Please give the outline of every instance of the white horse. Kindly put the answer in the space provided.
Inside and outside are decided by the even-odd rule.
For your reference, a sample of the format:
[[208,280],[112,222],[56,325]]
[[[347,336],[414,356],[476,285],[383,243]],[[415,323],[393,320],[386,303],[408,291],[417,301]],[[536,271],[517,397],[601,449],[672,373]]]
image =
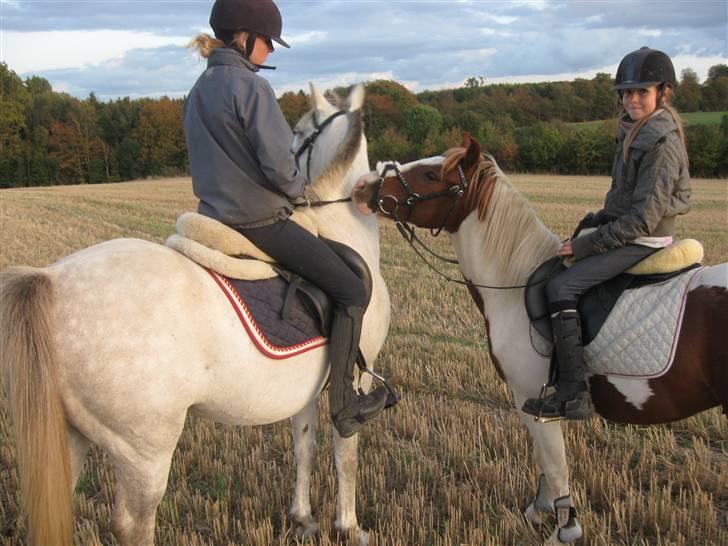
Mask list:
[[[107,452],[117,479],[112,525],[120,545],[153,545],[156,509],[166,489],[171,459],[188,413],[230,425],[263,425],[291,417],[297,466],[296,487],[290,511],[299,538],[314,534],[319,528],[311,513],[309,490],[316,439],[318,397],[328,374],[327,349],[323,347],[283,360],[269,360],[254,345],[239,322],[227,298],[204,269],[167,247],[136,239],[116,239],[86,248],[46,268],[10,268],[3,273],[0,307],[2,322],[2,370],[17,438],[17,454],[22,498],[29,517],[29,541],[33,544],[71,544],[73,530],[72,493],[91,442]],[[366,141],[362,129],[363,86],[358,85],[342,105],[343,114],[335,117],[314,143],[309,166],[313,190],[323,201],[348,197],[357,178],[369,170]],[[373,362],[384,342],[390,319],[390,300],[379,269],[379,237],[376,218],[359,215],[352,203],[339,203],[303,210],[324,237],[352,246],[367,262],[373,277],[373,295],[364,319],[361,348],[368,362]],[[355,508],[358,437],[342,439],[334,431],[334,456],[339,481],[335,528],[366,545],[369,535],[359,528]],[[294,148],[300,145],[321,121],[339,111],[312,86],[312,110],[297,124]]]
[[[448,232],[470,292],[485,320],[491,360],[512,391],[516,407],[533,440],[535,457],[543,472],[536,497],[526,510],[527,518],[540,524],[544,513],[557,514],[557,525],[548,543],[571,543],[583,535],[570,495],[569,475],[562,429],[558,422],[542,423],[520,410],[526,398],[538,397],[541,386],[548,381],[550,346],[532,329],[524,304],[524,284],[533,270],[556,253],[560,241],[539,219],[523,195],[511,185],[492,159],[483,155],[478,142],[466,135],[463,146],[444,155],[420,160],[404,165],[390,163],[363,177],[355,186],[353,196],[363,212],[376,212],[385,217],[436,230],[444,229]],[[718,405],[728,415],[728,376],[725,372],[728,350],[724,335],[728,324],[728,263],[698,270],[690,284],[682,327],[676,340],[674,363],[664,375],[653,378],[598,374],[590,376],[590,388],[597,412],[604,418],[624,423],[655,424],[681,419]]]

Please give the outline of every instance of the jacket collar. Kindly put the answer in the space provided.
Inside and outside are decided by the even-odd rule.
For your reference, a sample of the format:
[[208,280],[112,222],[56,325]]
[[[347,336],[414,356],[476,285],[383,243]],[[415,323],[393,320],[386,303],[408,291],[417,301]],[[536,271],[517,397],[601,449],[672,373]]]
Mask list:
[[259,68],[248,60],[243,57],[239,52],[231,48],[224,47],[222,48],[218,48],[212,51],[208,59],[208,68],[215,66],[234,66],[246,69],[253,72],[257,72]]
[[[677,130],[677,126],[670,113],[666,109],[652,115],[650,119],[644,124],[630,146],[630,148],[647,151],[653,148],[661,138],[670,133]],[[624,125],[620,127],[619,136],[619,140],[623,141],[627,133],[626,127]]]

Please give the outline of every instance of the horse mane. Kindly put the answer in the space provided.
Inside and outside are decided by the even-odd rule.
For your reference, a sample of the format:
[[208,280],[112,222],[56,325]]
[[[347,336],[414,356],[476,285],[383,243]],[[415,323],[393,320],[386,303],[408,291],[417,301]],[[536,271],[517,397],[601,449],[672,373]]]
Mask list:
[[[504,277],[503,282],[517,284],[523,283],[535,267],[550,257],[554,256],[559,240],[542,222],[524,195],[511,183],[500,169],[492,155],[481,154],[480,161],[471,177],[466,195],[465,206],[467,212],[475,211],[481,223],[485,256],[498,257],[490,262],[498,267]],[[455,168],[465,156],[466,151],[463,147],[445,151],[441,177]]]
[[323,200],[344,197],[341,193],[341,187],[342,181],[358,154],[361,147],[364,123],[362,109],[348,111],[345,115],[348,122],[347,130],[340,144],[334,157],[317,178],[309,185],[308,190],[315,198]]

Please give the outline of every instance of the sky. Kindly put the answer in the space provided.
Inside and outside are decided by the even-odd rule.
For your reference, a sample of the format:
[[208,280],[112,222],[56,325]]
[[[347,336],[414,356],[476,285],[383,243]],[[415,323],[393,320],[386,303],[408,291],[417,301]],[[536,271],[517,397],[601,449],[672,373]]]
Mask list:
[[[682,69],[692,68],[703,82],[711,65],[728,63],[728,0],[595,0],[581,1],[547,0],[507,1],[459,0],[278,0],[283,17],[283,37],[293,48],[278,48],[267,61],[278,69],[259,73],[272,83],[277,93],[308,88],[310,80],[322,89],[379,79],[394,79],[414,91],[459,87],[470,77],[484,77],[486,83],[561,81],[593,77],[599,72],[614,73],[622,56],[644,45],[664,51],[673,59],[679,79]],[[208,23],[212,0],[0,0],[0,60],[23,78],[34,75],[48,79],[54,89],[83,99],[93,91],[99,99],[185,96],[207,63],[184,46],[199,32],[212,33]]]

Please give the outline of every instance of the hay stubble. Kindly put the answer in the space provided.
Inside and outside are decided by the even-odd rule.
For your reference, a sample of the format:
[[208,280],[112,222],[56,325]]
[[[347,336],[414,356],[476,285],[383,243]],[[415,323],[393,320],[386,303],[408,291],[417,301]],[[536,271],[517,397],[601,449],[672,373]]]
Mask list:
[[[361,436],[357,514],[376,545],[461,545],[539,544],[550,530],[531,526],[521,514],[537,488],[528,436],[511,405],[510,394],[488,359],[481,320],[465,289],[439,279],[417,260],[390,225],[382,225],[382,269],[392,297],[392,326],[378,366],[400,386],[405,400]],[[656,544],[665,545],[728,544],[728,420],[716,409],[671,425],[656,427],[620,426],[597,420],[565,426],[574,494],[585,533],[584,544]],[[157,514],[157,544],[192,545],[270,545],[295,543],[287,511],[295,478],[292,445],[288,423],[252,428],[231,427],[189,418],[174,456],[168,489]],[[0,191],[0,268],[15,264],[44,266],[82,247],[114,237],[139,237],[161,243],[172,230],[177,214],[195,207],[188,179],[178,179],[95,186]],[[598,207],[608,184],[608,179],[519,175],[510,178],[525,192],[547,224],[564,238],[584,213]],[[114,476],[103,453],[95,449],[90,454],[76,494],[76,540],[78,544],[114,544],[110,529]],[[728,261],[727,181],[695,181],[694,211],[679,222],[680,236],[703,240],[708,264]],[[6,412],[0,412],[0,546],[21,545],[24,535],[10,427]],[[312,480],[312,504],[322,529],[318,544],[327,545],[339,542],[333,531],[335,488],[330,431],[325,400],[319,417],[319,459]],[[442,252],[451,253],[443,236],[433,243]]]

